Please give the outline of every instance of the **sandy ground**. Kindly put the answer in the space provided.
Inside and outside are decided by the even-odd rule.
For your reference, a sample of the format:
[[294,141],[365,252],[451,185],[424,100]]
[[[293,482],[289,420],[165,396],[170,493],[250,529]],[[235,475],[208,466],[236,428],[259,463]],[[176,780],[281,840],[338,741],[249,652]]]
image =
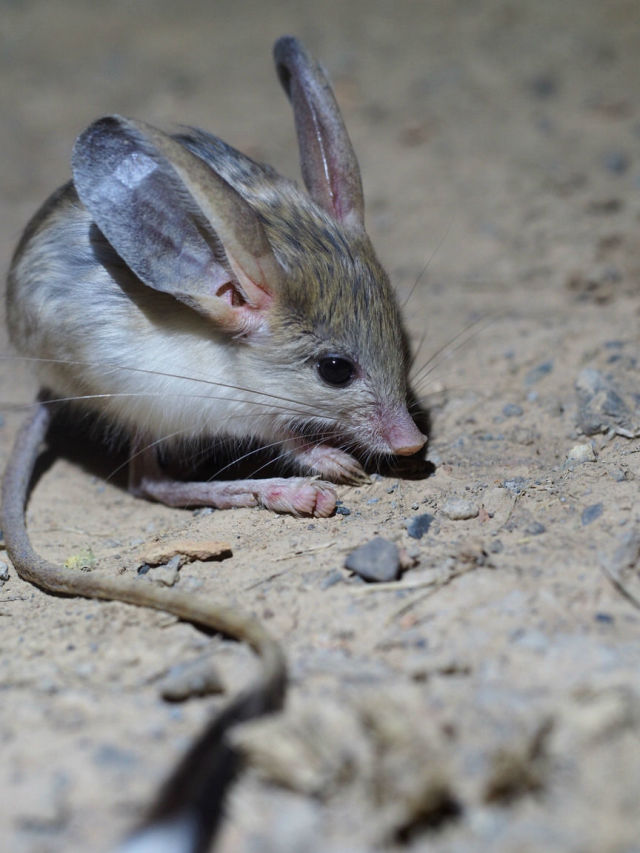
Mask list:
[[[292,679],[289,705],[282,718],[238,732],[252,768],[232,794],[222,851],[341,851],[395,850],[637,853],[640,848],[640,612],[612,581],[640,600],[638,560],[640,450],[638,385],[640,282],[640,22],[636,0],[400,2],[147,2],[35,2],[1,4],[0,255],[5,268],[23,224],[50,191],[67,178],[72,140],[94,117],[116,111],[156,122],[199,124],[291,176],[298,174],[290,111],[271,70],[271,42],[284,31],[299,34],[329,69],[361,162],[371,236],[398,289],[416,348],[416,386],[431,410],[433,476],[423,481],[379,477],[366,487],[339,489],[348,514],[310,522],[251,509],[198,514],[137,501],[107,475],[116,462],[57,455],[38,482],[29,509],[30,530],[40,551],[60,561],[91,548],[99,567],[135,572],[141,548],[160,537],[181,535],[230,541],[234,556],[221,563],[192,563],[182,569],[178,587],[239,604],[256,614],[286,646]],[[202,723],[224,700],[215,696],[172,705],[161,698],[159,682],[168,668],[211,652],[231,692],[254,671],[249,651],[162,616],[121,605],[51,598],[19,580],[11,567],[0,592],[0,791],[0,848],[17,853],[106,849],[124,834]],[[362,584],[342,568],[348,551],[379,533],[406,549],[417,564],[392,588]],[[1,362],[2,460],[36,386],[25,365],[7,358]],[[445,510],[453,497],[472,503],[476,517],[452,521]],[[427,512],[434,520],[421,540],[409,537],[406,522]]]

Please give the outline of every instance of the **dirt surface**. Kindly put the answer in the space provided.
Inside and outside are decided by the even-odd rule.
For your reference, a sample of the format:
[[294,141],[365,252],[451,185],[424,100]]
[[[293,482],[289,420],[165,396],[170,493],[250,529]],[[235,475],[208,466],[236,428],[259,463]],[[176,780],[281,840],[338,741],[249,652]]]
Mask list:
[[[293,681],[285,715],[237,732],[252,767],[231,797],[221,851],[366,851],[370,850],[638,852],[640,841],[640,577],[638,573],[640,420],[638,385],[640,281],[640,25],[637,2],[384,2],[273,3],[225,2],[37,2],[1,4],[0,254],[5,268],[22,226],[47,194],[67,178],[73,137],[100,113],[119,112],[166,126],[173,122],[200,125],[295,177],[297,153],[289,108],[271,69],[270,45],[284,31],[301,36],[329,70],[362,166],[370,234],[398,289],[416,349],[416,384],[432,414],[429,479],[378,478],[363,488],[339,488],[344,513],[322,521],[281,517],[257,510],[193,513],[137,501],[111,478],[114,460],[57,456],[44,471],[29,505],[29,527],[40,552],[60,561],[92,551],[98,568],[135,573],[141,551],[166,538],[227,541],[234,556],[221,562],[192,562],[182,567],[177,587],[239,604],[257,615],[285,645]],[[254,667],[249,651],[164,616],[117,604],[52,598],[19,581],[11,566],[0,590],[0,744],[0,848],[16,853],[107,849],[131,826],[162,778],[223,697],[215,696],[171,704],[161,696],[161,679],[170,668],[210,652],[230,693],[247,681]],[[358,580],[342,567],[349,551],[377,535],[398,543],[415,563],[396,584],[377,587]],[[2,460],[36,386],[25,364],[2,360]],[[406,523],[425,513],[433,518],[421,539],[411,538]],[[452,499],[467,501],[467,519],[448,518]]]

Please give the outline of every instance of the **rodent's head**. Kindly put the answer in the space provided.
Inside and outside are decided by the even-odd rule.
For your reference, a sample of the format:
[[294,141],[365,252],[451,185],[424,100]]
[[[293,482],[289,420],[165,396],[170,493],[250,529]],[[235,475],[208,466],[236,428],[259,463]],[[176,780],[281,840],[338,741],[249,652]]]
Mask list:
[[277,41],[274,50],[277,72],[293,107],[307,196],[268,167],[260,166],[214,138],[198,132],[172,137],[144,123],[114,116],[98,120],[77,139],[72,160],[75,188],[97,226],[118,254],[143,283],[186,303],[244,349],[247,362],[254,361],[252,388],[297,401],[286,414],[289,433],[358,446],[373,453],[413,454],[426,442],[407,411],[407,343],[389,281],[376,258],[364,228],[364,206],[359,166],[326,76],[295,38],[285,37]]
[[259,335],[253,345],[259,360],[291,398],[305,404],[309,411],[326,415],[307,418],[295,415],[289,419],[289,428],[334,438],[343,444],[374,454],[413,454],[426,443],[407,411],[409,347],[392,287],[364,231],[348,232],[306,198],[292,185],[287,193],[283,187],[276,204],[261,208],[261,217],[276,257],[285,274],[268,316],[269,333],[262,346]]

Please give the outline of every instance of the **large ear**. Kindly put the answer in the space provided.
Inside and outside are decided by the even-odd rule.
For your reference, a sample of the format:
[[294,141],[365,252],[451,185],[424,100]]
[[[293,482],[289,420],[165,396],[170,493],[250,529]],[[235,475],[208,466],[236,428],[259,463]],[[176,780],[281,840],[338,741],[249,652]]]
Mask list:
[[171,137],[143,123],[113,115],[96,121],[75,141],[72,159],[74,181],[79,197],[102,232],[133,272],[149,287],[169,293],[215,321],[222,328],[235,334],[259,327],[283,276],[258,217],[246,201],[204,162]]
[[332,90],[322,69],[312,58],[297,39],[291,36],[283,36],[274,44],[274,58],[279,79],[292,104],[297,132],[303,179],[313,200],[346,226],[358,230],[364,230],[364,201],[359,166]]

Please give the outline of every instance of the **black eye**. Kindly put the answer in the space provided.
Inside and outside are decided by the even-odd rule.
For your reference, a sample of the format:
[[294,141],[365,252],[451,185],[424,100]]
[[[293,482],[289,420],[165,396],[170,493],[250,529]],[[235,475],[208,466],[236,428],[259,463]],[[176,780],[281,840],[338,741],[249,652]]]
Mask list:
[[317,369],[320,376],[327,384],[338,387],[343,387],[350,383],[354,377],[356,369],[352,361],[341,356],[335,355],[327,355],[319,359],[317,363]]

